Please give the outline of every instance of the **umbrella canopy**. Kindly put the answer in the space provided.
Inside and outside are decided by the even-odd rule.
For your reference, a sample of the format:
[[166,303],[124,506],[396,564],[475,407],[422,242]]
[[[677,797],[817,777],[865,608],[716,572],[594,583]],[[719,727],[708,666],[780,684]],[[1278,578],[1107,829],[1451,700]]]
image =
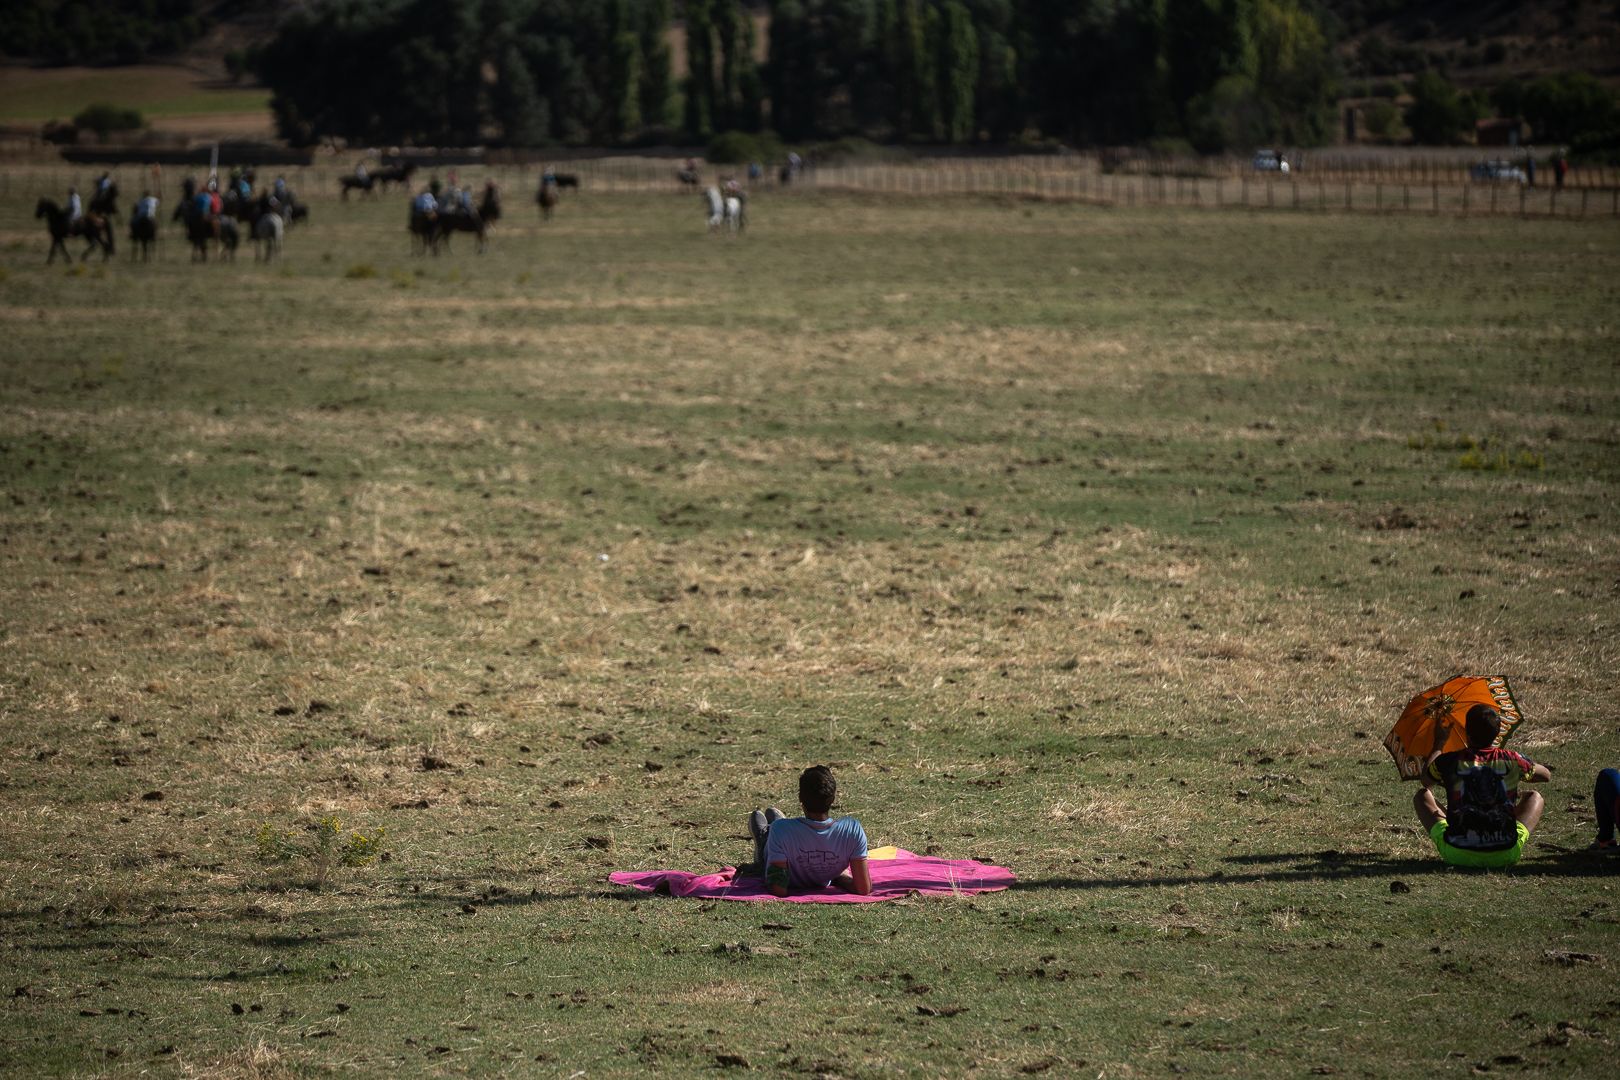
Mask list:
[[1420,693],[1409,702],[1384,743],[1394,759],[1403,780],[1421,778],[1426,758],[1438,749],[1443,752],[1466,748],[1465,717],[1472,705],[1483,704],[1493,708],[1501,715],[1501,728],[1494,745],[1502,746],[1523,719],[1505,677],[1459,675]]

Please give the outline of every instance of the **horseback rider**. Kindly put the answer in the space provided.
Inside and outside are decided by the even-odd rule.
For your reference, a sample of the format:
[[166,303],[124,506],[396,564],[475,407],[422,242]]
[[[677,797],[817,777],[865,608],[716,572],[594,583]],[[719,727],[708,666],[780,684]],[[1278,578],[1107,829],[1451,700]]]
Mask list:
[[413,212],[424,216],[429,220],[436,220],[438,209],[438,201],[430,189],[425,189],[414,198],[412,206]]
[[144,191],[141,197],[135,204],[132,215],[132,219],[149,218],[156,221],[159,202],[158,198],[154,196],[148,191]]
[[276,198],[284,202],[287,201],[287,186],[283,176],[278,175],[275,179],[272,185],[273,192]]
[[368,174],[363,160],[356,164],[354,172],[355,179],[362,185],[368,184]]
[[67,200],[67,219],[70,226],[75,225],[83,219],[82,201],[75,187],[69,186]]
[[96,197],[99,198],[105,195],[111,185],[110,171],[104,171],[102,175],[96,180],[95,191]]

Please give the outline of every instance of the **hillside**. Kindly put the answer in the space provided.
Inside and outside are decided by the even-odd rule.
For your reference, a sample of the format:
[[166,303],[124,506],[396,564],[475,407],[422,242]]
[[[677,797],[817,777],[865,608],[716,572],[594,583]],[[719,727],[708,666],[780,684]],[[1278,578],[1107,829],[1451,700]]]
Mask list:
[[1338,50],[1349,78],[1410,75],[1427,68],[1442,69],[1449,79],[1467,89],[1491,87],[1511,77],[1529,79],[1558,72],[1587,72],[1612,86],[1620,85],[1620,6],[1610,0],[1434,0],[1413,3],[1400,0],[1320,0],[1319,6],[1340,41]]

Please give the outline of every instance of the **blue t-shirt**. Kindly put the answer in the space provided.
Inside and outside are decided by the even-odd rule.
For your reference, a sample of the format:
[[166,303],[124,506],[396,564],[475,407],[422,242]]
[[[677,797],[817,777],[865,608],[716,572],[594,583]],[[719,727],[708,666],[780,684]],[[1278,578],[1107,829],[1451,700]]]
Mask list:
[[770,825],[766,841],[765,864],[785,861],[788,866],[790,881],[795,888],[824,888],[849,866],[850,859],[867,857],[868,850],[867,838],[860,822],[856,818],[848,817],[827,821],[814,821],[800,817],[778,819]]

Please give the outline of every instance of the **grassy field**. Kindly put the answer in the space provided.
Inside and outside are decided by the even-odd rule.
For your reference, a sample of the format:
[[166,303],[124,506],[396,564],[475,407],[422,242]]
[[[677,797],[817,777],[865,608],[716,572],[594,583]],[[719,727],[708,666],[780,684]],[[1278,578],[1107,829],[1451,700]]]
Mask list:
[[[0,723],[0,1072],[12,1075],[625,1075],[647,1071],[818,1075],[1612,1075],[1620,1014],[1620,863],[1590,858],[1592,774],[1619,759],[1620,575],[1620,228],[1613,224],[1108,210],[1052,204],[758,196],[743,240],[706,237],[695,198],[573,196],[541,227],[522,192],[487,252],[410,258],[403,201],[316,205],[277,265],[191,266],[176,238],[156,265],[44,266],[45,240],[21,199],[0,209],[0,315],[7,340],[0,425]],[[1011,865],[1020,886],[979,898],[823,908],[652,900],[605,885],[610,869],[711,869],[746,857],[745,811],[791,800],[799,768],[830,761],[873,842]],[[1380,741],[1410,694],[1459,670],[1509,674],[1528,719],[1512,744],[1554,769],[1544,827],[1513,872],[1448,872],[1434,857]],[[303,837],[332,815],[348,830],[385,830],[386,861],[330,873],[255,858],[260,829]]]
[[139,110],[146,119],[160,126],[168,118],[206,116],[230,119],[235,113],[268,119],[269,92],[265,89],[222,86],[188,69],[175,66],[149,65],[117,68],[44,68],[0,67],[0,122],[11,123],[69,119],[93,103],[108,103]]

